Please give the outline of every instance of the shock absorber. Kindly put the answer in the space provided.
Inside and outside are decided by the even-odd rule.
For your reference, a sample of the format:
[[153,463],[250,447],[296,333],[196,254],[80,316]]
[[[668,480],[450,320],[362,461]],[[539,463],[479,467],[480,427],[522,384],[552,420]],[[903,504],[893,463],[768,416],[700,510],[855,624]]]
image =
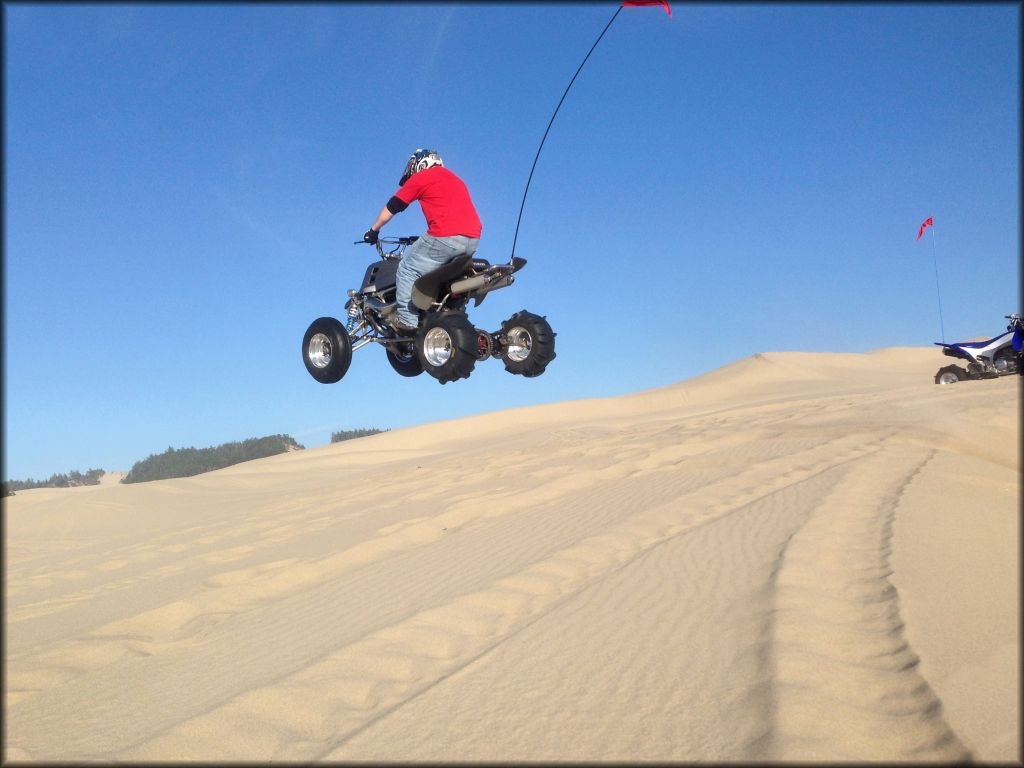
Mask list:
[[347,317],[347,332],[351,334],[354,332],[361,318],[361,308],[355,300],[354,296],[346,303]]

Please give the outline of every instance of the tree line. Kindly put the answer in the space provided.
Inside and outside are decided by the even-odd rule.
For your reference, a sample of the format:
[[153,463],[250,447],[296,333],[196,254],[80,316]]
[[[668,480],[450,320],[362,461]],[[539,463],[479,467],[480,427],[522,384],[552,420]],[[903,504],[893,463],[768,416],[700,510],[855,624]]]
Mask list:
[[15,491],[39,488],[61,488],[94,485],[98,485],[101,477],[106,473],[103,469],[91,469],[84,473],[75,470],[68,473],[54,473],[49,479],[40,481],[32,479],[24,480],[4,481],[0,486],[2,490],[1,496],[9,496],[14,495]]
[[225,443],[214,447],[197,449],[193,447],[178,449],[170,447],[163,453],[152,455],[134,464],[121,482],[126,484],[164,479],[188,477],[223,468],[243,462],[266,457],[292,450],[301,450],[305,447],[297,443],[291,436],[282,434]]
[[[305,448],[289,435],[280,434],[226,443],[213,447],[198,449],[193,447],[178,449],[170,447],[163,453],[151,455],[145,459],[135,463],[123,479],[121,483],[133,483],[172,478],[188,477],[223,468],[239,463]],[[106,471],[100,469],[90,469],[85,474],[77,471],[53,475],[47,480],[3,481],[2,485],[2,496],[10,496],[19,490],[97,485]],[[332,443],[389,431],[374,428],[336,431],[331,434]]]
[[365,429],[361,429],[343,430],[331,433],[331,443],[335,443],[347,440],[385,432],[390,430],[382,430],[374,428],[369,428]]

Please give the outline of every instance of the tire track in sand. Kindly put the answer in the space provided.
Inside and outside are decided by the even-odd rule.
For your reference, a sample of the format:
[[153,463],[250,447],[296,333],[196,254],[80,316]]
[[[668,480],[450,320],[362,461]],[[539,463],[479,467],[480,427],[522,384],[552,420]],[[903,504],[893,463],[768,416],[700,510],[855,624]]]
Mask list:
[[[373,632],[330,653],[284,679],[239,694],[205,712],[176,723],[118,753],[118,759],[199,758],[214,755],[229,759],[331,760],[345,742],[475,661],[579,593],[667,540],[722,517],[756,501],[879,450],[881,443],[875,436],[849,434],[807,450],[750,465],[734,474],[670,501],[642,511],[487,586]],[[251,725],[254,721],[262,723],[255,741]]]
[[903,490],[935,453],[906,444],[892,443],[880,452],[853,464],[786,546],[774,579],[774,606],[769,627],[773,729],[759,749],[758,758],[784,760],[969,761],[970,754],[943,719],[941,702],[917,670],[918,659],[903,635],[898,593],[888,578],[893,524]]

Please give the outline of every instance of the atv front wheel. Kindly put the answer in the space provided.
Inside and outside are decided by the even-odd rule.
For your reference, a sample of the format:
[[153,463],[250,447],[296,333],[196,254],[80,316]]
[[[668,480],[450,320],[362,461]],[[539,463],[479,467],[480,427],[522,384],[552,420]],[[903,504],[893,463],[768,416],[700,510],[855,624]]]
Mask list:
[[321,317],[314,321],[307,330],[303,338],[302,349],[304,363],[307,370],[314,379],[325,384],[338,382],[348,370],[352,357],[352,345],[347,331],[338,320],[330,317]]
[[524,310],[514,314],[511,318],[503,322],[500,334],[502,341],[501,357],[508,372],[526,377],[540,376],[555,357],[555,333],[545,318]]
[[968,372],[964,368],[954,365],[949,365],[939,370],[935,376],[935,383],[942,385],[953,384],[965,380],[969,378]]
[[419,362],[422,368],[442,384],[468,377],[471,373],[477,360],[477,333],[464,311],[450,311],[439,315],[429,315],[416,337],[416,348]]
[[396,372],[405,377],[414,377],[423,373],[423,367],[418,357],[414,343],[409,342],[386,347],[387,360]]

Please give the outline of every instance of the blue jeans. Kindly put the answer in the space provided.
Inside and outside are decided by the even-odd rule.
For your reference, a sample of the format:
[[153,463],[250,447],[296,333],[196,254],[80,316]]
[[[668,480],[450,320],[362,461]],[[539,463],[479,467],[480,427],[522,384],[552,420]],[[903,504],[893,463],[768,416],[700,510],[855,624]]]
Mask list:
[[473,255],[479,246],[479,239],[463,236],[435,237],[428,235],[422,235],[412,244],[401,259],[396,274],[396,294],[398,319],[405,325],[414,326],[418,325],[419,311],[411,302],[413,284],[420,276],[441,266],[454,257],[466,254]]

